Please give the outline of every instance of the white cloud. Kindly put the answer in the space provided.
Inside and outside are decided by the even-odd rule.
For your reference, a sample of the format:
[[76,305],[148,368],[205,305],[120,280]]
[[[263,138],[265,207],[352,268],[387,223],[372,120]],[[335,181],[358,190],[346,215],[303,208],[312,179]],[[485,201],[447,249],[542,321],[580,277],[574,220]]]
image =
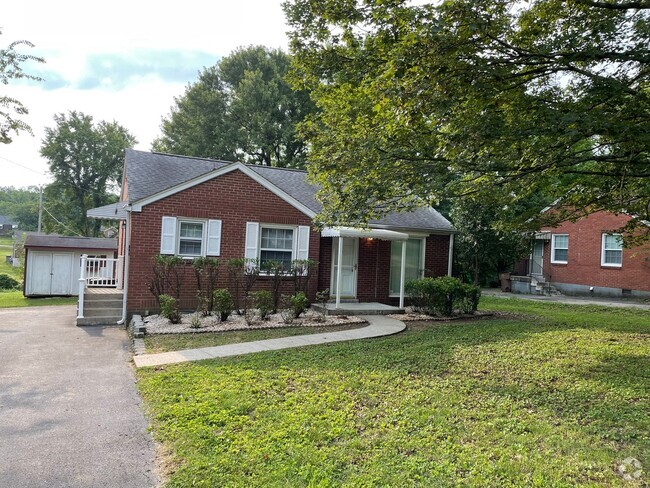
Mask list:
[[[0,186],[12,185],[19,186],[46,183],[49,179],[41,175],[48,167],[38,153],[45,127],[52,126],[54,114],[71,110],[79,110],[93,116],[96,120],[116,120],[130,130],[139,141],[139,148],[148,150],[152,140],[158,135],[161,117],[168,113],[174,97],[182,94],[187,83],[196,80],[196,74],[212,56],[215,61],[242,45],[260,44],[274,48],[287,48],[286,27],[280,0],[197,1],[174,2],[167,0],[116,0],[110,3],[79,0],[23,0],[3,5],[0,42],[3,46],[14,40],[27,39],[35,44],[36,48],[21,50],[44,56],[48,62],[35,68],[44,70],[48,83],[27,86],[15,84],[3,88],[5,92],[21,100],[31,112],[24,120],[33,128],[34,138],[25,133],[15,138],[12,144],[0,146]],[[8,158],[37,172],[26,170],[8,162]],[[166,53],[169,59],[155,58]]]

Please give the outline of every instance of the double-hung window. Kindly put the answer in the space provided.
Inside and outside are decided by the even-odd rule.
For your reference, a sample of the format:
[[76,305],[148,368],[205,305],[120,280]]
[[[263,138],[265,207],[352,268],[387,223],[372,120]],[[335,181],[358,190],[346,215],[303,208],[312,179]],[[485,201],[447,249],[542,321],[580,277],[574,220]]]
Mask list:
[[557,264],[568,264],[568,259],[569,237],[568,235],[552,235],[552,245],[551,262]]
[[221,220],[206,220],[178,217],[166,216],[162,217],[160,254],[175,255],[187,258],[210,256],[219,256],[221,239]]
[[389,290],[389,295],[400,295],[402,246],[406,245],[405,283],[412,280],[422,278],[424,270],[424,244],[425,240],[420,238],[416,238],[405,241],[391,241],[391,262],[390,267]]
[[622,239],[620,234],[603,234],[602,237],[601,265],[605,266],[618,267],[622,267],[622,260],[623,246]]
[[282,228],[261,226],[260,255],[260,267],[264,270],[269,261],[281,262],[285,270],[290,269],[293,260],[294,240],[294,228]]
[[178,254],[182,256],[195,257],[203,256],[204,228],[204,222],[190,221],[185,221],[179,220],[178,243]]

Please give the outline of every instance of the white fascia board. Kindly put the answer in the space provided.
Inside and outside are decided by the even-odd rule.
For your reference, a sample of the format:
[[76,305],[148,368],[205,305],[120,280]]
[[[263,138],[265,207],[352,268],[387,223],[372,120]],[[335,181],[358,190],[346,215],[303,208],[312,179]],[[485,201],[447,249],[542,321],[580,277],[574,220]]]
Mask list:
[[390,230],[398,232],[408,233],[412,237],[425,237],[431,235],[444,235],[457,234],[459,230],[453,229],[438,229],[432,228],[428,229],[422,228],[415,228],[399,227],[387,225],[379,224],[372,224],[369,228],[378,229],[383,229]]
[[236,162],[220,168],[175,186],[169,188],[163,191],[132,203],[131,207],[132,211],[139,212],[147,205],[190,188],[192,187],[228,173],[238,170],[246,175],[294,207],[312,219],[315,217],[316,213],[300,202],[242,163]]

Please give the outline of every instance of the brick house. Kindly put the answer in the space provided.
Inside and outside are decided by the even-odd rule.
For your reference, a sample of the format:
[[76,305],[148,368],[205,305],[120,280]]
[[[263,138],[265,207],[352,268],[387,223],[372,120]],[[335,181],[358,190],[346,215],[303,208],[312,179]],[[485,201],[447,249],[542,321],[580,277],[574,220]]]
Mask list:
[[[222,263],[231,258],[246,258],[281,261],[288,266],[294,259],[309,259],[318,263],[312,275],[308,295],[313,300],[316,292],[329,288],[337,304],[348,301],[373,302],[403,306],[403,282],[421,276],[449,275],[454,231],[450,223],[433,208],[424,207],[411,212],[390,214],[380,220],[370,222],[370,230],[345,227],[315,227],[313,220],[321,208],[315,197],[317,188],[307,182],[304,171],[131,150],[127,150],[120,202],[88,211],[89,217],[120,220],[118,244],[119,254],[125,256],[124,277],[125,305],[124,314],[157,309],[157,301],[146,285],[151,281],[153,257],[158,254],[173,254],[186,258],[181,306],[190,309],[196,307],[196,288],[191,261],[195,256],[217,257]],[[271,278],[262,274],[256,284],[257,288],[269,287]],[[219,275],[219,287],[227,287],[227,277],[223,265]]]
[[650,247],[624,248],[616,230],[622,228],[631,218],[626,215],[601,211],[593,213],[574,222],[566,221],[555,227],[543,227],[535,236],[526,276],[512,276],[512,292],[529,293],[543,292],[552,287],[567,295],[588,295],[618,297],[627,296],[650,297]]

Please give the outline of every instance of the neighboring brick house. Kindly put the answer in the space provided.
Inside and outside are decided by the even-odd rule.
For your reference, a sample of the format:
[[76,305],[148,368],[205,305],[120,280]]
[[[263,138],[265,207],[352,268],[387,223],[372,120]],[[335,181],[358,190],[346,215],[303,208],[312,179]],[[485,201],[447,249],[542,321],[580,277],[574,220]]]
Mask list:
[[650,297],[650,247],[625,249],[616,230],[622,228],[631,218],[626,215],[600,211],[573,222],[567,221],[555,227],[543,227],[535,236],[527,277],[513,277],[512,291],[525,293],[543,289],[541,284],[548,283],[561,292],[568,295],[623,296]]
[[[315,197],[317,188],[307,182],[305,171],[127,150],[120,203],[90,210],[89,217],[120,220],[119,253],[125,255],[126,305],[128,312],[155,310],[158,304],[146,285],[151,281],[153,257],[158,254],[174,254],[187,258],[181,302],[182,307],[191,308],[196,306],[196,289],[191,260],[197,256],[214,256],[223,263],[232,258],[255,258],[261,260],[280,260],[289,265],[293,259],[310,259],[319,263],[310,282],[309,295],[312,300],[318,291],[328,288],[340,299],[396,304],[403,299],[402,282],[420,276],[449,275],[454,231],[449,221],[432,208],[424,207],[411,212],[391,214],[380,220],[371,222],[369,230],[340,227],[315,229],[313,220],[321,208]],[[219,275],[219,286],[227,286],[227,273],[223,265]],[[262,275],[255,286],[261,288],[270,286],[270,278]],[[402,250],[404,241],[406,258],[402,267]],[[340,255],[342,267],[337,267]],[[340,275],[341,287],[336,286]]]

